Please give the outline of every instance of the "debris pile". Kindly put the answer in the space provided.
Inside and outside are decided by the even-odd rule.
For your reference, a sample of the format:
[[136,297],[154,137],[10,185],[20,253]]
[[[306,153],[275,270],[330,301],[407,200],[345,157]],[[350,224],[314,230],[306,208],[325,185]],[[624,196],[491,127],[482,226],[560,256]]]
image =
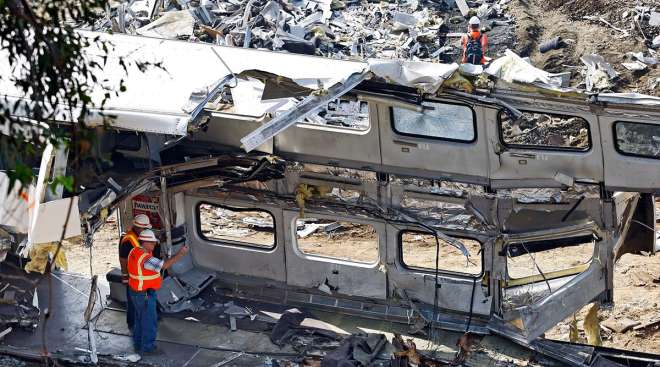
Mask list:
[[522,56],[529,56],[533,64],[549,72],[570,72],[572,77],[569,85],[592,92],[610,91],[615,92],[634,92],[652,95],[660,95],[660,70],[657,66],[660,46],[660,8],[655,0],[640,0],[636,1],[616,0],[611,1],[593,0],[561,1],[557,0],[537,1],[527,2],[512,2],[509,10],[516,21],[517,46],[513,49]]
[[14,329],[19,328],[30,330],[36,329],[39,321],[40,313],[36,288],[36,276],[31,274],[26,274],[17,264],[19,259],[14,255],[8,255],[6,260],[0,262],[0,340]]
[[[657,53],[660,48],[660,9],[652,0],[603,2],[598,0],[520,2],[511,0],[439,1],[412,0],[380,3],[351,0],[299,0],[288,2],[273,0],[135,0],[130,2],[115,2],[107,9],[105,17],[92,26],[93,30],[211,43],[220,45],[324,56],[329,58],[363,60],[377,58],[450,63],[459,61],[461,53],[461,38],[465,33],[468,17],[479,16],[489,40],[487,56],[494,59],[505,55],[506,49],[512,49],[528,63],[555,74],[549,75],[563,87],[573,87],[593,93],[606,92],[634,92],[658,96],[660,85],[660,71]],[[361,129],[367,120],[362,104],[351,101],[337,102],[326,110],[306,120],[310,123],[335,125]],[[223,102],[232,107],[232,92],[224,91]],[[234,105],[235,113],[244,114],[240,106]]]
[[291,309],[284,312],[273,328],[270,337],[272,342],[280,347],[287,344],[291,345],[295,350],[306,355],[305,365],[314,365],[322,367],[361,366],[387,365],[394,366],[428,366],[449,365],[449,361],[434,358],[427,352],[418,351],[415,342],[411,339],[404,340],[402,336],[395,333],[390,342],[384,334],[376,333],[363,333],[347,335],[340,335],[332,331],[320,328],[306,326],[302,323],[310,315],[297,309]]
[[505,14],[501,5],[509,1],[504,0],[494,3],[479,1],[472,10],[456,7],[453,1],[427,2],[417,0],[394,3],[386,2],[377,3],[354,1],[328,0],[317,1],[299,0],[288,2],[269,0],[194,1],[184,0],[175,1],[137,0],[129,3],[115,3],[103,19],[94,25],[93,29],[163,38],[206,42],[222,45],[283,51],[345,59],[388,58],[453,61],[459,55],[460,37],[466,28],[468,15],[478,15],[483,19],[493,19],[485,25],[492,35],[494,50],[501,52],[512,44],[513,36],[505,29],[513,20]]
[[[615,297],[614,306],[604,307],[598,314],[601,321],[601,334],[604,346],[655,353],[660,353],[660,316],[658,298],[660,291],[660,263],[657,254],[643,253],[639,255],[627,254],[621,257],[614,267]],[[579,343],[586,341],[582,324],[589,307],[586,307],[575,315],[577,321],[572,322],[573,317],[560,323],[554,328],[548,331],[546,337],[550,339],[569,340],[569,332],[573,322]]]

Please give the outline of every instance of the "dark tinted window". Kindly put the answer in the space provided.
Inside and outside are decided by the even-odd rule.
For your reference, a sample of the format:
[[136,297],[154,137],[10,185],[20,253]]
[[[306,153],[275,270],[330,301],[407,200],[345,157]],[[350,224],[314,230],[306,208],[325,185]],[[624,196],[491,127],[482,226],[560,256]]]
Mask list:
[[617,150],[623,154],[660,159],[660,125],[626,122],[617,122],[614,129],[615,131],[616,146]]

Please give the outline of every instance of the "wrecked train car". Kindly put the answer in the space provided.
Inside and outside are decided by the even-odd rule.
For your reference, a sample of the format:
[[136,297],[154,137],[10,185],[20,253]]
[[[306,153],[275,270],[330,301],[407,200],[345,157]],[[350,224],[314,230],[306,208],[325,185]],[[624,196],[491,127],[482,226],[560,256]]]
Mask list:
[[[646,228],[655,226],[654,195],[660,188],[659,163],[660,104],[656,99],[616,94],[587,96],[555,86],[549,74],[521,88],[501,80],[491,93],[469,93],[439,88],[458,71],[457,65],[375,60],[363,63],[125,36],[109,36],[131,57],[162,57],[166,72],[152,71],[129,82],[128,92],[107,108],[116,117],[113,129],[99,129],[99,155],[112,154],[112,165],[90,180],[82,171],[74,173],[85,188],[72,198],[42,191],[53,169],[66,170],[67,155],[53,150],[46,151],[33,197],[40,198],[26,228],[25,248],[57,240],[49,225],[61,228],[65,222],[52,221],[73,200],[69,237],[82,234],[91,247],[91,235],[113,208],[119,213],[120,228],[128,228],[134,214],[145,213],[153,217],[163,234],[162,252],[170,255],[185,243],[192,247],[187,259],[170,270],[158,299],[165,313],[196,309],[195,298],[212,283],[230,296],[414,325],[417,329],[436,328],[479,334],[497,334],[571,365],[590,365],[593,356],[561,353],[538,337],[591,301],[611,302],[615,259],[625,252],[656,251],[655,234]],[[212,74],[200,73],[184,63],[192,58]],[[110,274],[111,287],[119,289],[123,286]],[[183,58],[167,58],[168,52],[188,55]],[[120,300],[122,290],[112,292]]]

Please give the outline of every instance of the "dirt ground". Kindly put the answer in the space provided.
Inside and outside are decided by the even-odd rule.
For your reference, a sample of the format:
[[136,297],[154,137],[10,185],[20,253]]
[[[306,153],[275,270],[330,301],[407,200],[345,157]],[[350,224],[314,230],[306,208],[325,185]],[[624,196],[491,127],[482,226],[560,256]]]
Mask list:
[[[653,95],[660,95],[660,66],[651,66],[644,71],[631,72],[620,64],[632,61],[626,52],[643,52],[648,56],[648,41],[660,33],[660,27],[651,27],[645,19],[638,26],[633,19],[635,5],[658,6],[657,0],[630,1],[626,0],[577,0],[573,1],[551,0],[514,0],[508,7],[508,12],[516,18],[516,34],[517,44],[514,50],[522,56],[529,56],[533,64],[549,72],[572,72],[571,82],[574,87],[585,80],[580,74],[583,64],[580,60],[581,56],[594,53],[603,56],[620,75],[612,89],[616,92],[631,91]],[[541,54],[538,46],[558,36],[566,41],[567,47]],[[584,19],[585,16],[596,17],[595,21]]]
[[[613,308],[600,310],[599,315],[604,346],[656,353],[660,353],[660,325],[622,332],[615,332],[604,325],[630,320],[644,324],[660,318],[660,254],[646,256],[625,254],[615,266],[615,303]],[[341,231],[326,233],[323,229],[298,239],[299,249],[304,253],[372,264],[377,258],[377,240],[375,231],[370,226],[351,223],[341,222]],[[233,213],[233,220],[219,219],[210,207],[203,214],[216,220],[201,229],[209,234],[229,236],[232,232],[219,227],[233,228],[244,232],[228,239],[245,242],[255,242],[267,247],[272,243],[274,234],[244,223],[253,223],[243,218],[255,216],[255,212]],[[100,279],[105,279],[105,274],[118,264],[117,257],[118,230],[115,217],[111,216],[106,223],[95,235],[92,263],[92,274],[98,274]],[[408,266],[420,268],[435,269],[435,238],[430,235],[411,232],[403,234],[403,259]],[[590,261],[593,245],[586,244],[578,246],[535,254],[534,260],[544,272],[562,269],[557,264],[577,265]],[[470,240],[462,240],[471,255],[468,263],[459,251],[451,246],[443,245],[440,266],[442,270],[471,274],[481,273],[480,243]],[[78,243],[65,243],[65,247],[70,272],[90,274],[90,263],[89,250]],[[530,257],[523,255],[509,260],[509,270],[512,277],[530,276],[537,273]],[[568,340],[571,319],[567,319],[546,333],[546,338]],[[582,322],[588,306],[577,314],[578,327],[583,337]],[[267,224],[268,216],[262,214],[255,217],[262,219],[261,225]],[[299,222],[298,229],[304,228],[303,223]]]
[[91,275],[98,275],[100,280],[105,281],[105,276],[113,267],[119,267],[118,256],[118,248],[119,234],[116,220],[116,216],[112,215],[107,220],[105,224],[94,235],[93,255],[90,263],[90,250],[78,241],[72,242],[68,241],[64,241],[63,248],[66,254],[68,266],[67,271],[86,275],[90,275],[91,268]]
[[[652,353],[660,353],[660,324],[639,330],[630,330],[623,332],[616,332],[606,327],[609,323],[622,324],[629,321],[645,323],[660,319],[660,254],[648,256],[626,254],[619,260],[615,266],[614,282],[615,286],[614,295],[615,300],[614,305],[611,309],[604,309],[599,312],[599,318],[601,322],[601,336],[605,346]],[[569,341],[569,330],[571,319],[567,319],[546,333],[546,338]],[[577,314],[578,328],[582,331],[582,323],[589,307],[587,306]]]

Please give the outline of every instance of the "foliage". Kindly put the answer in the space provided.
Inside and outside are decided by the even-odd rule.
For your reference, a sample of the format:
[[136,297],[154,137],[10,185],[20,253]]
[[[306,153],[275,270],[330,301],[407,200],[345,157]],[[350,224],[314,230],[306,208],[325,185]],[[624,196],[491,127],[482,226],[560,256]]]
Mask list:
[[[0,96],[0,169],[6,170],[11,181],[10,189],[16,182],[23,186],[34,180],[32,168],[39,160],[42,151],[48,143],[69,149],[69,162],[83,159],[89,153],[94,137],[93,131],[84,125],[84,119],[94,110],[102,109],[107,100],[124,89],[123,78],[118,86],[104,85],[97,77],[107,61],[107,52],[113,46],[100,38],[89,38],[76,31],[75,27],[94,23],[108,4],[108,0],[0,0],[0,64],[7,61],[12,72],[0,74],[0,85],[4,84],[3,91],[7,90],[7,85],[14,85],[13,96]],[[98,48],[104,56],[93,58],[86,56],[84,50],[89,47]],[[104,97],[95,103],[91,98],[94,90],[101,90]],[[72,181],[61,178],[55,180],[57,184],[67,184],[65,189],[72,189]],[[11,98],[25,96],[21,99]]]

